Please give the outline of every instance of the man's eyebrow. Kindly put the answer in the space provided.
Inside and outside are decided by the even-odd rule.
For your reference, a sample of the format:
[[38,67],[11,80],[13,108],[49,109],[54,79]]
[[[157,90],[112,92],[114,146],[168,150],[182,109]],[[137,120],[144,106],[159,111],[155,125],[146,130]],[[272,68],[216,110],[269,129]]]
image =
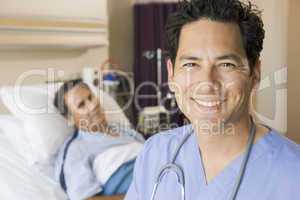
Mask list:
[[[219,60],[221,60],[232,59],[238,62],[242,62],[242,61],[241,57],[235,54],[226,54],[224,55],[218,56],[214,59]],[[182,55],[179,59],[180,61],[187,60],[199,61],[204,60],[200,57],[187,55]]]
[[238,62],[242,62],[242,61],[241,57],[235,54],[227,54],[225,55],[224,55],[216,57],[216,60],[221,60],[232,59]]
[[199,57],[186,55],[182,55],[182,57],[181,55],[179,59],[180,61],[187,60],[195,60],[199,61],[203,60]]

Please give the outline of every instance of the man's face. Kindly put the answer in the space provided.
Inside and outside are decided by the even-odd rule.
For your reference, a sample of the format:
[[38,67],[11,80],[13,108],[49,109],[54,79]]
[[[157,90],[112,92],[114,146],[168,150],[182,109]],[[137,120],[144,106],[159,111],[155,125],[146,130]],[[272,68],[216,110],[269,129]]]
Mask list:
[[174,69],[170,60],[168,63],[168,74],[170,87],[175,93],[178,104],[183,113],[192,121],[207,122],[234,122],[248,116],[248,110],[250,95],[253,88],[259,78],[259,66],[256,66],[252,75],[243,45],[240,31],[238,25],[226,23],[217,22],[205,19],[202,19],[182,27]]
[[70,113],[70,117],[74,120],[75,126],[79,129],[83,129],[89,131],[94,131],[101,130],[101,127],[105,127],[107,123],[103,112],[101,109],[99,100],[95,97],[89,88],[84,84],[78,84],[70,90],[65,94],[65,102],[68,108]]

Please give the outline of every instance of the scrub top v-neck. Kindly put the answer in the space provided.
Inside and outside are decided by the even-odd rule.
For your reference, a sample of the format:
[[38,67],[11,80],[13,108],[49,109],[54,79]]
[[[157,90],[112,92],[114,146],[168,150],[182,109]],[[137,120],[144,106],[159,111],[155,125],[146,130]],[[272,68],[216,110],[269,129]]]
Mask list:
[[[300,194],[299,189],[300,181],[300,146],[292,142],[272,129],[270,132],[258,140],[253,146],[244,177],[237,196],[236,200],[288,200],[300,200]],[[243,153],[232,161],[216,176],[208,184],[206,181],[204,170],[198,144],[195,134],[192,134],[182,147],[176,159],[175,163],[182,168],[184,173],[186,197],[187,200],[228,200],[232,192],[243,158]],[[188,125],[154,136],[147,141],[142,152],[139,156],[136,162],[133,182],[125,198],[127,200],[149,200],[155,184],[157,175],[163,166],[170,162],[175,150],[186,134],[192,131],[192,126]],[[166,173],[158,187],[155,199],[164,199],[180,200],[180,185],[177,180],[175,173],[171,171]]]

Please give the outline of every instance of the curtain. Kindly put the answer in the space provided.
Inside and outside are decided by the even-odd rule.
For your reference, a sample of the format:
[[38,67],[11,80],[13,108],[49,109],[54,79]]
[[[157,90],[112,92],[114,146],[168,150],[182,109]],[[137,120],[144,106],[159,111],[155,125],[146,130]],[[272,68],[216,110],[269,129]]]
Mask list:
[[135,3],[138,4],[142,4],[157,3],[175,3],[179,1],[177,0],[135,0]]
[[[163,53],[166,49],[165,32],[165,27],[168,15],[175,11],[177,7],[177,3],[165,3],[149,2],[149,0],[143,0],[134,5],[134,39],[135,43],[134,62],[134,77],[136,93],[134,105],[134,117],[137,121],[137,116],[141,109],[147,106],[153,106],[158,105],[157,96],[157,91],[155,87],[159,79],[158,74],[157,61],[157,49],[161,49]],[[160,85],[158,89],[162,90],[162,98],[165,98],[168,91],[167,82],[167,71],[164,53],[162,56],[161,77],[162,85]],[[178,117],[181,113],[177,113],[171,116],[171,122],[181,123]],[[168,105],[164,106],[168,108]]]

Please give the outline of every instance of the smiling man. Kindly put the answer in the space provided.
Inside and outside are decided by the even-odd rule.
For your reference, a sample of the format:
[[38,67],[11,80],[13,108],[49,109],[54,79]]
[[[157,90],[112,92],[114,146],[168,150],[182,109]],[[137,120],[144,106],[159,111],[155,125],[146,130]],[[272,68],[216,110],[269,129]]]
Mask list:
[[300,179],[300,147],[271,128],[254,122],[250,113],[251,93],[258,87],[261,72],[260,53],[263,47],[264,31],[260,13],[250,2],[246,4],[236,0],[192,0],[181,2],[178,11],[169,18],[167,26],[167,37],[169,44],[170,58],[167,62],[170,89],[175,93],[176,99],[181,110],[190,121],[190,125],[159,134],[148,140],[136,162],[133,182],[125,199],[132,200],[165,199],[187,199],[226,200],[230,199],[251,200],[255,199],[264,200],[293,200],[300,199],[299,187]]

